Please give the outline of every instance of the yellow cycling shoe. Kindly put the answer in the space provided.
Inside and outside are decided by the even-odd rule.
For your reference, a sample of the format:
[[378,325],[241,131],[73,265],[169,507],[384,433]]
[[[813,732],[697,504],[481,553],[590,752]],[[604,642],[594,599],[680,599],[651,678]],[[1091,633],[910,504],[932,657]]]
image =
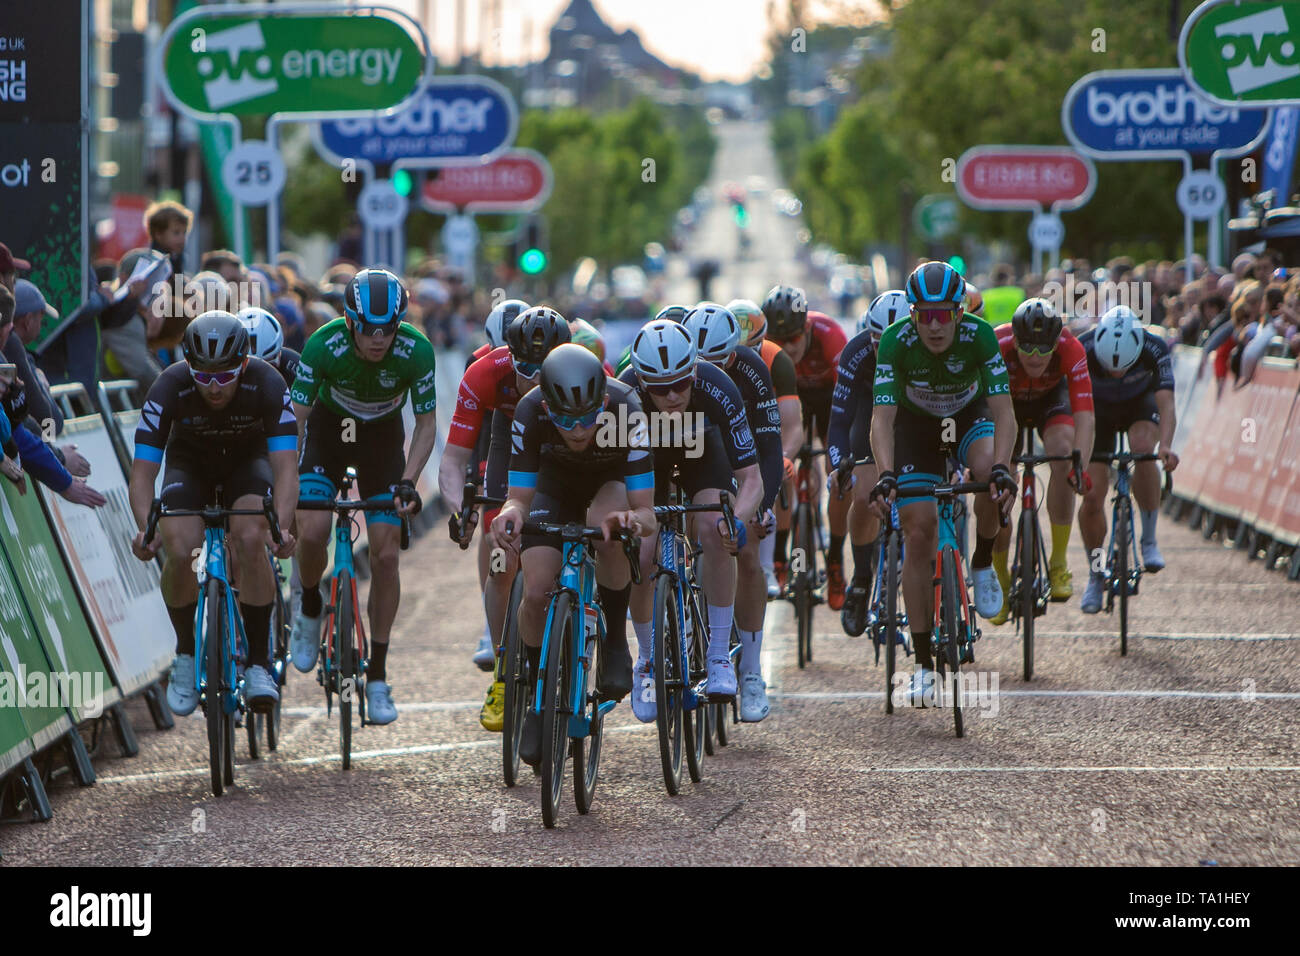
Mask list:
[[993,626],[1000,626],[1006,623],[1010,615],[1010,603],[1008,593],[1004,591],[1004,600],[1001,610],[993,617],[988,620]]
[[1049,566],[1049,577],[1051,592],[1051,599],[1055,602],[1062,602],[1068,600],[1073,595],[1072,574],[1066,566]]
[[505,696],[505,686],[503,681],[495,681],[490,687],[479,715],[480,723],[485,730],[496,733],[502,732],[503,728]]

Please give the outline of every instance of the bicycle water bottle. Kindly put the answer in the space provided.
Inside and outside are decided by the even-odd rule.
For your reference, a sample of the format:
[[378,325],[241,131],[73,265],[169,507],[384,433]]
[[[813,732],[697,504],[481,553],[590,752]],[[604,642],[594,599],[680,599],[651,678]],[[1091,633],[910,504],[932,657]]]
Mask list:
[[588,638],[594,638],[598,636],[598,609],[594,604],[590,604],[585,607],[584,635]]

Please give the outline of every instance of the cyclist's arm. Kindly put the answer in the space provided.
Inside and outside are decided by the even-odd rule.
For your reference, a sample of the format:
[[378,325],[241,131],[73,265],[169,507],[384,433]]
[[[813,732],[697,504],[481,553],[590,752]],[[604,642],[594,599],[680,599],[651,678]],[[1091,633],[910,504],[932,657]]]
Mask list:
[[295,400],[292,405],[296,420],[299,448],[301,449],[305,433],[306,423],[311,410],[311,404],[304,405]]
[[1069,332],[1062,332],[1062,365],[1067,368],[1066,376],[1070,405],[1075,421],[1075,446],[1080,452],[1083,463],[1089,462],[1095,435],[1095,416],[1092,392],[1092,385],[1087,355],[1082,345]]
[[1091,411],[1076,411],[1074,415],[1075,421],[1075,448],[1079,450],[1081,459],[1085,466],[1090,461],[1095,437],[1095,413]]
[[827,444],[828,460],[831,468],[838,468],[844,459],[851,458],[850,434],[855,403],[854,397],[857,387],[856,380],[865,358],[865,352],[869,350],[869,343],[858,342],[856,347],[842,349],[837,370],[837,377],[832,396],[830,421],[828,427]]
[[472,450],[457,445],[445,444],[439,466],[438,479],[440,495],[450,508],[457,512],[463,511],[463,492],[465,481],[466,468],[470,462]]
[[415,426],[412,433],[403,479],[415,481],[421,473],[436,445],[437,431],[437,413],[431,410],[415,416]]
[[895,405],[876,404],[873,409],[870,444],[879,472],[894,471],[894,425],[897,409]]
[[1160,429],[1159,450],[1164,451],[1171,450],[1176,427],[1176,406],[1173,389],[1161,389],[1155,391],[1155,398],[1160,417]]
[[981,321],[977,323],[976,341],[980,364],[980,384],[986,396],[989,410],[995,424],[994,447],[994,463],[1010,467],[1010,460],[1018,434],[1010,388],[1008,371],[997,336],[992,327]]
[[650,537],[658,531],[658,524],[653,512],[654,496],[654,490],[651,488],[629,489],[627,493],[630,510],[633,510],[640,525],[640,537]]
[[273,498],[280,528],[287,531],[293,522],[299,497],[297,455],[296,449],[286,449],[270,451],[268,457],[272,472],[273,484]]
[[764,485],[758,464],[752,464],[734,471],[738,487],[734,513],[738,522],[747,523],[756,516],[764,493]]
[[900,390],[895,371],[896,358],[899,354],[898,330],[905,324],[900,322],[889,327],[882,336],[877,347],[876,362],[876,372],[873,382],[873,410],[870,445],[880,473],[894,471],[894,427]]
[[156,479],[161,466],[160,460],[156,461],[143,458],[137,454],[131,466],[128,494],[130,506],[139,531],[145,530],[155,491]]
[[166,443],[170,435],[172,411],[165,382],[161,376],[150,389],[142,408],[135,435],[135,451],[130,474],[128,495],[131,508],[139,531],[145,530],[149,513],[155,494],[155,482],[161,467]]
[[1005,465],[1010,469],[1010,460],[1017,437],[1017,427],[1012,399],[1009,394],[1000,394],[987,396],[987,405],[995,425],[993,462]]
[[795,396],[779,399],[778,404],[781,421],[781,442],[784,457],[793,460],[797,457],[804,440],[802,420],[802,410],[800,398]]

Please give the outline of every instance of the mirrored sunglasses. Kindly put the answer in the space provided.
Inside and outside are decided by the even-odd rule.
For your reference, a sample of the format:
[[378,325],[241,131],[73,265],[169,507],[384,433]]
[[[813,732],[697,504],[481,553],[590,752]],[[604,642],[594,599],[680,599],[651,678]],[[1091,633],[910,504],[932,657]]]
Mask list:
[[569,431],[579,427],[590,427],[596,423],[603,409],[598,408],[582,416],[574,416],[559,414],[552,412],[550,416],[556,427],[564,431]]

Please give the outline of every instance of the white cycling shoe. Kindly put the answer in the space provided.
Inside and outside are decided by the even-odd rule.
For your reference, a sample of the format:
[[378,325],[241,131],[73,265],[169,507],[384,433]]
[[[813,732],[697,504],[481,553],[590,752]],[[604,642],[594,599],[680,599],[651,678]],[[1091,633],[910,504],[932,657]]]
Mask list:
[[780,597],[780,587],[773,568],[768,566],[762,568],[766,586],[768,599],[772,600]]
[[1106,580],[1105,575],[1094,572],[1090,572],[1088,583],[1080,603],[1081,612],[1087,614],[1095,614],[1100,612],[1104,596]]
[[297,670],[303,673],[309,673],[316,665],[319,654],[320,642],[321,617],[311,617],[301,612],[294,619],[291,635],[290,648],[292,663]]
[[643,723],[655,722],[657,715],[656,686],[651,663],[638,660],[633,675],[632,708],[635,717]]
[[258,664],[247,668],[244,675],[245,694],[250,706],[254,711],[271,709],[279,697],[278,689],[274,680],[266,669]]
[[931,669],[920,667],[913,674],[906,688],[895,688],[894,693],[894,706],[908,706],[922,708],[935,706],[935,697],[937,678],[937,672]]
[[742,722],[760,722],[770,713],[770,707],[766,693],[766,685],[760,673],[755,672],[745,674],[741,677],[740,686],[740,718]]
[[172,665],[167,690],[167,702],[173,713],[178,716],[187,716],[195,711],[199,701],[199,695],[196,687],[195,660],[193,655],[176,654]]
[[990,566],[986,568],[972,569],[971,574],[974,591],[976,608],[981,617],[988,619],[996,617],[1002,609],[1003,595],[1001,586],[994,569]]
[[367,680],[365,684],[365,691],[367,710],[367,722],[376,725],[385,725],[397,720],[397,711],[392,699],[390,686],[386,681],[378,680]]
[[708,675],[706,688],[709,697],[735,697],[737,692],[737,683],[735,671],[729,657],[716,657],[708,660]]
[[1165,561],[1155,541],[1142,541],[1140,547],[1145,572],[1155,573],[1161,570],[1166,566]]
[[495,650],[490,636],[485,633],[480,639],[479,645],[472,658],[473,663],[482,671],[492,671],[495,666]]

